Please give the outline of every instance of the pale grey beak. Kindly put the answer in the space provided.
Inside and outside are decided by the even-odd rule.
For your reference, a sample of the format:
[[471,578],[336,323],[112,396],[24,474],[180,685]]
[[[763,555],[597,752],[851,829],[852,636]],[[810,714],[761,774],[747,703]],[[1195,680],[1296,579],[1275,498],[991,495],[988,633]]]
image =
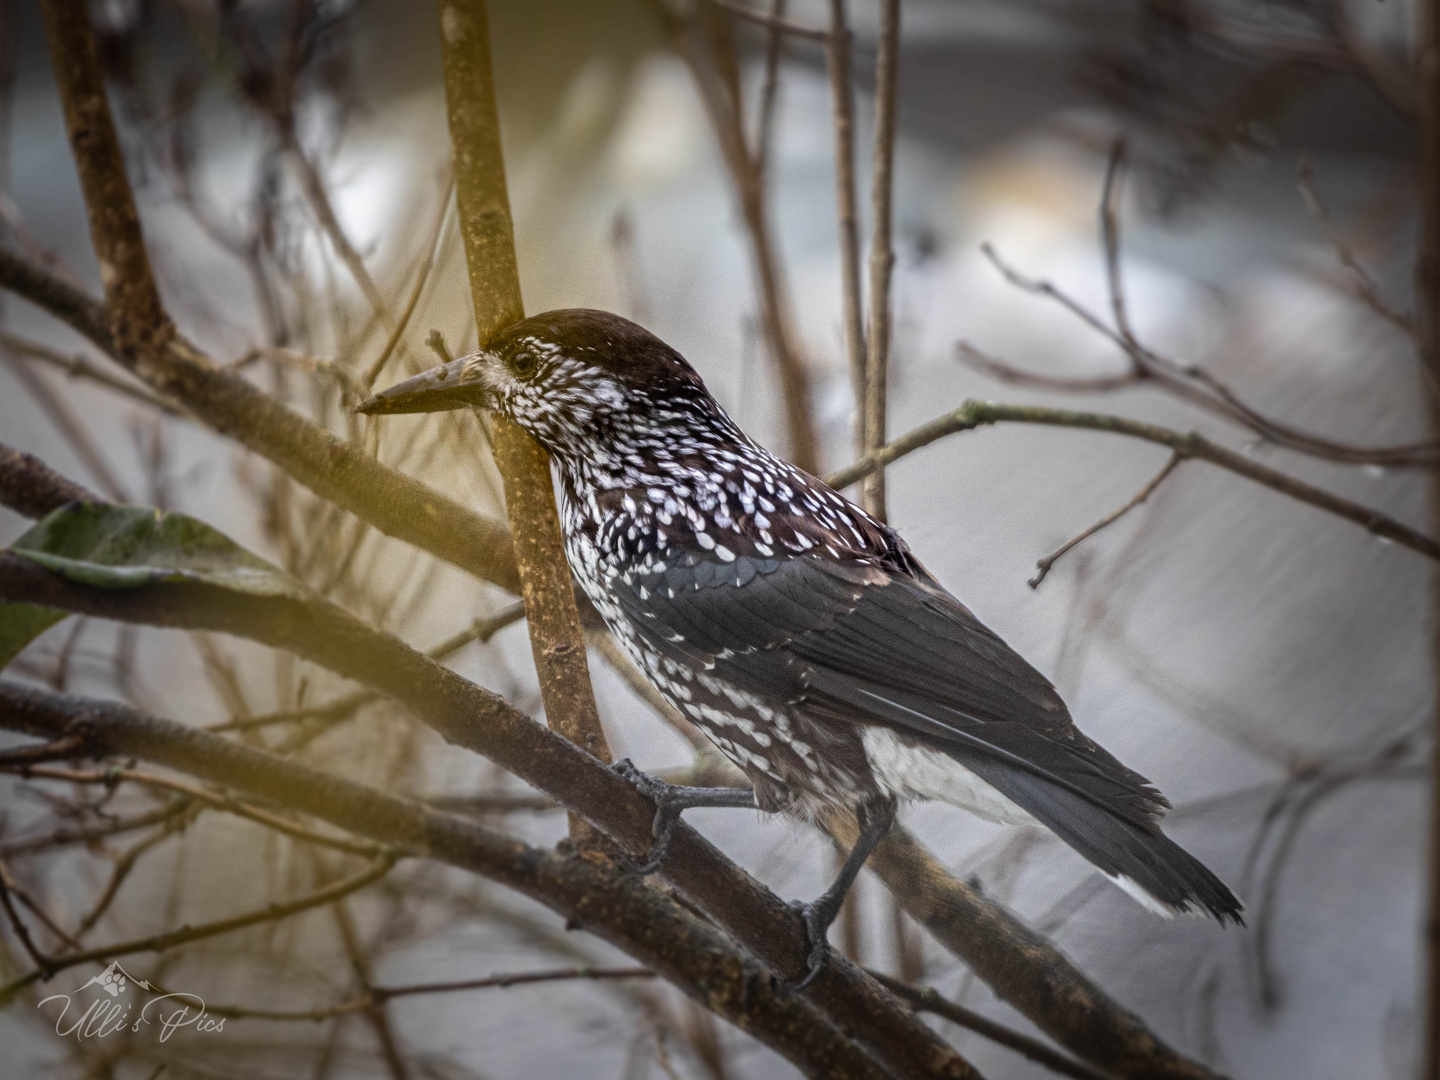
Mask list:
[[489,403],[489,392],[479,377],[465,377],[464,370],[471,357],[462,357],[409,378],[375,394],[357,407],[356,412],[374,415],[443,411],[469,407],[486,407]]

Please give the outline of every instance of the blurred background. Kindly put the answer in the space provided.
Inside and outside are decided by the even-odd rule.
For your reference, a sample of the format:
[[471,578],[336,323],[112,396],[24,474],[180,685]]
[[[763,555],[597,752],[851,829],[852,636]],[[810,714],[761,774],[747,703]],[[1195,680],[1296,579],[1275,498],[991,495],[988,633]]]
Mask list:
[[[1433,656],[1431,570],[1416,553],[1203,463],[1184,462],[1141,507],[1070,553],[1032,590],[1035,561],[1133,496],[1166,462],[1162,448],[1081,430],[1005,425],[946,438],[890,468],[889,518],[944,584],[1058,685],[1081,727],[1172,798],[1169,833],[1229,881],[1249,907],[1247,929],[1155,919],[1046,832],[988,825],[945,806],[907,807],[902,818],[954,871],[1010,906],[1174,1045],[1237,1078],[1416,1076]],[[890,432],[899,434],[972,396],[1115,412],[1210,435],[1269,464],[1429,530],[1425,469],[1295,446],[1141,379],[1116,341],[1025,281],[1045,280],[1107,327],[1115,325],[1099,213],[1115,139],[1125,138],[1124,167],[1112,179],[1125,307],[1136,341],[1179,365],[1198,365],[1265,417],[1344,446],[1398,446],[1426,438],[1432,392],[1414,344],[1418,103],[1410,65],[1418,10],[1402,0],[905,0],[899,82]],[[435,11],[391,0],[108,0],[93,8],[153,264],[181,332],[296,408],[471,507],[500,515],[499,480],[473,417],[450,414],[392,420],[369,434],[348,411],[402,309],[415,308],[379,384],[434,363],[424,338],[439,329],[455,352],[475,347],[462,250],[455,226]],[[636,319],[683,352],[746,431],[781,452],[792,446],[775,358],[782,345],[806,369],[821,471],[854,459],[854,412],[844,339],[830,90],[821,46],[792,36],[771,60],[766,29],[707,4],[493,0],[492,38],[526,311],[600,306]],[[3,1076],[177,1076],[782,1077],[791,1066],[656,984],[584,982],[417,997],[319,1022],[234,1018],[213,1038],[61,1040],[38,999],[81,982],[68,972],[0,1011]],[[426,649],[513,599],[334,510],[225,438],[167,410],[53,318],[6,295],[0,349],[0,437],[110,498],[198,516],[367,617]],[[486,816],[535,841],[558,842],[566,823],[512,779],[383,703],[324,712],[350,688],[308,665],[230,639],[69,619],[29,647],[7,673],[199,725],[285,714],[245,736],[339,772]],[[311,850],[224,814],[176,813],[155,793],[0,777],[0,856],[63,925],[112,941],[243,910],[332,881],[336,871]],[[122,964],[219,1005],[303,1011],[354,997],[361,964],[389,984],[624,958],[522,898],[438,866],[406,865],[339,908]],[[4,3],[0,219],[6,240],[98,293],[100,282],[36,5]],[[920,981],[1010,1025],[1035,1030],[906,919],[867,874],[838,941],[865,962]],[[734,811],[693,811],[688,820],[783,897],[813,897],[834,871],[832,848],[809,829]],[[686,767],[696,753],[595,653],[591,662],[613,751],[650,771]],[[767,130],[763,221],[777,287],[765,300],[755,234],[709,93],[732,70],[749,130]],[[523,624],[456,652],[454,667],[538,716],[539,698]],[[867,235],[877,5],[852,0],[862,236]],[[959,1028],[942,1026],[988,1077],[1050,1075]],[[59,826],[142,822],[84,845],[52,842]],[[824,27],[829,4],[789,0],[786,18]],[[28,523],[0,510],[0,539],[9,544]],[[766,302],[778,302],[787,340],[766,331]],[[7,937],[7,975],[26,961]]]

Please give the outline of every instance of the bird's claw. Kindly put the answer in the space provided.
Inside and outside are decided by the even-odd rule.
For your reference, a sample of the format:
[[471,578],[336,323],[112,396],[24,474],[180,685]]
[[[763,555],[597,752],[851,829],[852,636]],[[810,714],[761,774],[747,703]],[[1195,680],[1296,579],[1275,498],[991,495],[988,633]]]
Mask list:
[[612,764],[613,771],[634,785],[638,791],[655,803],[656,808],[651,831],[655,841],[650,850],[649,857],[642,863],[631,863],[626,869],[642,877],[654,873],[667,856],[674,827],[679,818],[679,810],[673,806],[671,797],[672,785],[641,771],[628,758]]
[[831,951],[827,936],[829,923],[817,902],[791,901],[789,905],[800,917],[804,926],[809,951],[807,955],[808,970],[805,976],[797,982],[787,984],[790,989],[797,992],[806,989],[818,976],[829,960]]

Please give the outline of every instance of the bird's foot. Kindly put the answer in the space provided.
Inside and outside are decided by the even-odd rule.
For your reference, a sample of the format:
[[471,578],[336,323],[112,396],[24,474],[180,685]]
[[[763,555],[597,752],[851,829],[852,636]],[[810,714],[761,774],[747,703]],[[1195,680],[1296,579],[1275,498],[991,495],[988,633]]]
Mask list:
[[615,763],[612,767],[614,771],[634,785],[638,791],[655,803],[656,809],[651,831],[654,841],[644,862],[630,864],[626,869],[642,877],[655,872],[667,856],[676,823],[687,804],[675,794],[684,790],[641,771],[627,758]]
[[645,863],[629,867],[633,872],[644,875],[656,872],[668,853],[675,828],[683,811],[693,807],[721,807],[756,808],[753,790],[740,788],[710,788],[673,785],[643,772],[634,766],[627,758],[611,766],[613,770],[631,783],[657,806],[651,830],[654,840]]
[[791,901],[789,906],[800,916],[805,929],[806,939],[809,950],[807,956],[807,974],[797,982],[786,984],[794,991],[803,991],[815,980],[830,959],[831,948],[828,942],[828,928],[834,917],[825,903],[826,898],[822,896],[819,900],[811,902]]

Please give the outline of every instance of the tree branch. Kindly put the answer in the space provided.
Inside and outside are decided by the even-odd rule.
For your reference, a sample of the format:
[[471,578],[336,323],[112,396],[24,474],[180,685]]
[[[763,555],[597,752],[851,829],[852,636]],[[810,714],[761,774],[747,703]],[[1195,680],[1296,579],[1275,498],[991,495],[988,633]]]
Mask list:
[[58,317],[206,425],[272,462],[314,493],[365,520],[384,534],[421,548],[482,579],[518,594],[519,583],[509,531],[503,524],[473,512],[397,470],[389,468],[311,422],[232,372],[224,370],[192,345],[177,336],[132,363],[122,357],[108,328],[106,306],[14,252],[0,247],[0,285]]
[[[901,13],[899,0],[882,0],[879,46],[876,63],[876,127],[873,157],[872,206],[872,237],[869,258],[869,312],[863,400],[857,403],[862,415],[863,453],[875,450],[886,442],[888,366],[891,333],[891,279],[895,259],[892,247],[892,201]],[[869,474],[862,487],[862,502],[868,513],[883,521],[887,516],[884,469]]]
[[559,981],[588,980],[600,981],[656,978],[656,973],[644,967],[596,967],[580,966],[529,972],[509,973],[462,981],[410,984],[395,986],[370,986],[363,997],[333,1005],[307,1010],[270,1010],[239,1006],[205,1006],[208,1014],[229,1018],[287,1021],[318,1021],[369,1009],[380,1003],[399,997],[529,985]]
[[1002,404],[969,399],[956,409],[910,431],[849,466],[827,476],[829,485],[839,489],[945,436],[992,424],[1013,422],[1084,429],[1122,435],[1168,447],[1180,458],[1206,461],[1287,496],[1353,522],[1379,538],[1398,543],[1432,559],[1440,560],[1440,542],[1382,513],[1326,491],[1219,445],[1194,432],[1183,432],[1119,416],[1042,407]]
[[84,0],[45,0],[42,4],[54,71],[89,217],[91,236],[106,297],[111,331],[119,354],[131,364],[163,347],[175,333],[162,304],[141,235],[138,214],[124,169],[122,155],[106,97],[103,73],[90,28],[88,9]]
[[919,1011],[932,1013],[1017,1052],[1058,1074],[1080,1080],[1110,1080],[1107,1076],[1057,1052],[1042,1042],[1005,1026],[944,997],[932,988],[913,986],[883,973],[872,971],[872,976]]
[[[908,913],[1005,1000],[1068,1050],[1104,1071],[1133,1080],[1218,1080],[1218,1074],[1177,1052],[1079,970],[1046,938],[967,884],[955,878],[903,828],[894,825],[867,864],[890,887]],[[854,841],[852,828],[837,837],[842,845]]]
[[226,919],[176,929],[145,937],[98,947],[58,957],[47,957],[40,966],[0,987],[0,1004],[11,999],[16,992],[36,982],[49,978],[60,971],[88,962],[103,961],[139,952],[161,952],[197,941],[267,922],[279,921],[311,909],[329,904],[380,879],[394,866],[399,856],[388,855],[379,859],[366,870],[302,897],[283,903],[270,904],[263,908]]
[[835,166],[836,193],[844,333],[856,413],[855,441],[860,454],[868,449],[866,438],[866,347],[862,311],[854,142],[855,112],[851,49],[852,35],[847,22],[845,0],[830,0],[830,31],[826,45],[826,63],[830,86]]
[[[129,621],[237,634],[298,655],[395,699],[450,741],[487,756],[593,824],[630,851],[645,851],[652,841],[653,803],[589,754],[510,707],[503,700],[389,636],[372,629],[322,598],[252,597],[224,590],[162,582],[126,590],[100,590],[74,585],[23,556],[0,553],[0,599],[35,603]],[[781,978],[796,980],[807,970],[805,934],[795,913],[682,823],[676,830],[662,874],[733,937],[766,961]],[[908,1016],[901,1004],[846,961],[836,957],[810,988],[808,997],[905,1077],[972,1076],[971,1068],[937,1036]]]
[[1146,501],[1170,475],[1183,459],[1179,452],[1173,452],[1160,471],[1129,500],[1117,510],[1107,515],[1066,542],[1049,555],[1037,561],[1037,574],[1026,583],[1033,589],[1038,588],[1058,560],[1075,547],[1104,529]]
[[[555,502],[548,455],[524,429],[498,414],[492,417],[491,444],[504,484],[507,508],[534,659],[547,718],[554,729],[604,762],[611,759],[591,687],[587,656]],[[454,157],[460,229],[464,244],[479,341],[524,318],[491,65],[488,19],[484,0],[439,0],[446,99]],[[580,820],[572,819],[572,835],[579,836]]]
[[627,952],[704,1005],[786,1056],[810,1076],[880,1080],[890,1075],[827,1022],[802,997],[787,990],[766,969],[752,962],[720,933],[598,852],[564,854],[535,848],[476,824],[205,732],[139,714],[126,706],[46,693],[0,681],[0,727],[47,739],[82,732],[95,755],[135,756],[289,807],[408,854],[432,858],[482,875],[523,893]]
[[56,472],[33,456],[0,443],[0,504],[26,517],[39,518],[70,502],[99,502],[104,501],[96,494]]
[[713,6],[730,13],[742,19],[767,28],[773,31],[823,43],[827,41],[830,35],[828,31],[819,27],[814,27],[785,18],[778,14],[762,12],[749,7],[737,0],[706,0]]

